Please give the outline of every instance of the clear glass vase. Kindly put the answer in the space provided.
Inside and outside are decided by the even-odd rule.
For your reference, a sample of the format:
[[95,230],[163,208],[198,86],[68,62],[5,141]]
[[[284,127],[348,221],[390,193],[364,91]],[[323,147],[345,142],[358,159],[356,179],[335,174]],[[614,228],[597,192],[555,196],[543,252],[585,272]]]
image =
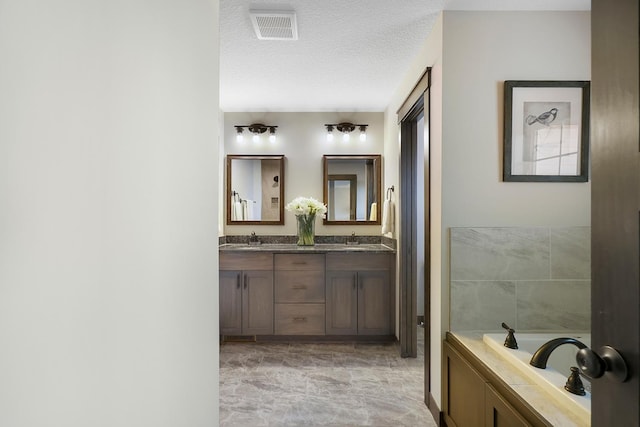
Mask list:
[[309,215],[296,215],[297,223],[297,234],[298,238],[297,245],[302,246],[312,246],[316,243],[314,242],[315,232],[315,214]]

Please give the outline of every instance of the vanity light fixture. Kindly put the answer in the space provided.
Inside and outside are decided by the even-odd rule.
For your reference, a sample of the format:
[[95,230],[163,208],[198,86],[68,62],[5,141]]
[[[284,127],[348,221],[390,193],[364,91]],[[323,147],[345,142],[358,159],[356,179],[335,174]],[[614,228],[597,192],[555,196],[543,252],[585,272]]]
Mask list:
[[343,133],[343,141],[347,143],[350,139],[350,133],[354,131],[358,127],[360,131],[360,141],[366,141],[366,130],[368,126],[367,124],[355,124],[348,122],[342,122],[337,124],[325,124],[327,131],[327,140],[332,142],[333,138],[333,130],[334,128]]
[[260,134],[262,134],[269,130],[269,141],[273,143],[276,141],[276,128],[279,126],[270,125],[266,125],[259,123],[255,123],[248,125],[235,125],[237,133],[237,141],[240,142],[243,140],[243,132],[245,128],[249,130],[253,135],[252,141],[256,143],[260,141]]
[[327,128],[327,140],[328,142],[332,142],[334,137],[333,133],[333,129],[334,129],[333,125],[325,125]]

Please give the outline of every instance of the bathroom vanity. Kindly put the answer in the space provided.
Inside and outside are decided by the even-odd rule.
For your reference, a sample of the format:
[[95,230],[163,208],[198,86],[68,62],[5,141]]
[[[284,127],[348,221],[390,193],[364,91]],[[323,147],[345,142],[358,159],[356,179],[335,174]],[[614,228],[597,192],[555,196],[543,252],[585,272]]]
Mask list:
[[265,244],[257,246],[225,244],[220,246],[220,334],[224,337],[236,336],[253,337],[257,340],[287,339],[292,340],[360,339],[386,341],[395,339],[395,318],[392,314],[395,306],[395,250],[381,244],[368,244],[353,246],[342,244],[319,244],[304,248],[293,244]]

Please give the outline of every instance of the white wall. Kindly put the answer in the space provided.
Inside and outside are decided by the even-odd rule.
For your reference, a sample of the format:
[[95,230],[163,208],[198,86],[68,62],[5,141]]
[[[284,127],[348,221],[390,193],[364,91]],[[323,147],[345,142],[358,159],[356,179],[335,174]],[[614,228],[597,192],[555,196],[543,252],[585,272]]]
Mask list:
[[[502,168],[503,80],[590,80],[590,12],[446,12],[444,16],[445,34],[444,41],[443,134],[443,167],[444,227],[457,226],[507,226],[590,225],[590,183],[506,183],[501,180]],[[542,49],[534,47],[538,40],[548,41]]]
[[[240,154],[285,155],[285,192],[284,205],[297,196],[313,197],[321,201],[323,197],[323,171],[322,156],[326,154],[384,154],[384,114],[380,112],[302,112],[298,113],[278,112],[252,112],[244,113],[230,112],[224,114],[224,140],[225,154]],[[285,224],[281,226],[259,225],[226,225],[226,220],[221,218],[225,235],[249,235],[253,230],[259,235],[296,235],[295,217],[292,213],[285,210]],[[319,218],[316,224],[316,235],[351,235],[352,231],[359,235],[378,235],[381,231],[381,225],[369,225],[347,226],[342,225],[325,226]],[[327,143],[325,123],[346,122],[368,124],[366,142],[359,141],[359,131],[353,131],[349,142],[343,142],[340,133],[334,130],[334,140]],[[277,140],[273,144],[268,141],[268,133],[263,134],[259,143],[252,142],[252,135],[245,129],[243,142],[237,143],[235,125],[247,125],[254,123],[263,123],[269,125],[277,125]],[[220,203],[224,204],[226,200],[223,192],[220,196]],[[384,172],[382,190],[384,194]],[[383,169],[386,162],[383,155]]]
[[[385,155],[399,159],[398,136],[395,112],[426,67],[432,66],[431,107],[431,236],[432,240],[431,269],[432,387],[432,395],[441,408],[441,343],[449,324],[449,227],[474,226],[575,226],[588,225],[590,220],[590,184],[528,183],[505,183],[501,181],[502,141],[502,85],[504,80],[590,80],[590,16],[588,12],[449,12],[445,11],[385,113]],[[389,168],[385,171],[390,181],[395,171]],[[539,40],[552,41],[540,49]]]
[[217,144],[218,84],[218,0],[103,1],[99,0],[5,0],[0,10],[0,225],[0,426],[214,426],[218,419],[217,272],[217,202],[218,161]]

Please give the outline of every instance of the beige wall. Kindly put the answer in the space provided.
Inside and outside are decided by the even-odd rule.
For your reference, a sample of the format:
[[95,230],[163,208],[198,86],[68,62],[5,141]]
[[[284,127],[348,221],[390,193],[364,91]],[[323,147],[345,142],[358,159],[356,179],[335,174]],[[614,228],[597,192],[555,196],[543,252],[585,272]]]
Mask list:
[[[229,154],[285,154],[285,192],[284,205],[299,196],[313,197],[319,200],[323,198],[322,184],[323,174],[322,156],[326,154],[383,154],[384,146],[383,120],[385,116],[380,112],[346,112],[342,113],[330,112],[249,112],[245,113],[232,112],[224,114],[224,153]],[[259,235],[296,235],[296,226],[293,214],[285,210],[285,225],[226,225],[226,219],[222,217],[220,227],[226,235],[249,235],[253,230]],[[341,225],[325,226],[319,218],[316,224],[316,235],[350,235],[354,232],[358,235],[380,235],[381,225]],[[259,143],[253,143],[250,133],[245,130],[243,143],[236,142],[236,131],[233,125],[247,125],[254,123],[261,123],[278,126],[276,143],[272,144],[268,140],[267,134],[263,134]],[[366,142],[359,141],[359,131],[353,131],[349,142],[342,142],[340,132],[334,131],[334,141],[327,142],[325,123],[338,123],[344,121],[361,124],[368,124]],[[225,201],[224,192],[220,192],[220,203],[224,206]],[[387,160],[383,157],[383,168]]]
[[[385,153],[388,159],[399,158],[398,139],[395,111],[425,68],[432,65],[431,120],[432,235],[431,274],[432,298],[431,329],[435,332],[432,341],[432,395],[441,406],[441,342],[449,325],[449,231],[450,227],[483,226],[578,226],[590,225],[590,184],[532,183],[505,183],[501,181],[502,141],[502,85],[504,80],[590,80],[590,14],[586,12],[444,12],[437,25],[385,113]],[[397,170],[390,167],[386,170],[388,180],[397,179]],[[541,39],[550,43],[540,46]]]
[[0,426],[168,426],[214,426],[218,424],[218,273],[216,184],[218,180],[217,151],[218,77],[218,0],[148,1],[59,0],[55,1],[2,0],[0,20],[0,218]]

